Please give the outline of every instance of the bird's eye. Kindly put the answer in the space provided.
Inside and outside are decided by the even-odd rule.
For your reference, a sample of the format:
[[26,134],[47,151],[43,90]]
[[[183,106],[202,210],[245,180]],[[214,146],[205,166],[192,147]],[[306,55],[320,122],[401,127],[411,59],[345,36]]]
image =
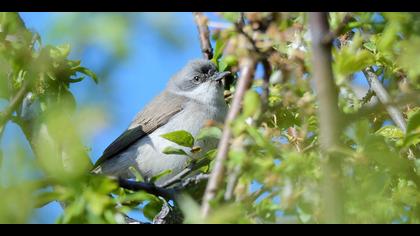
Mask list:
[[194,83],[198,84],[200,81],[200,77],[198,76],[194,76],[193,81]]

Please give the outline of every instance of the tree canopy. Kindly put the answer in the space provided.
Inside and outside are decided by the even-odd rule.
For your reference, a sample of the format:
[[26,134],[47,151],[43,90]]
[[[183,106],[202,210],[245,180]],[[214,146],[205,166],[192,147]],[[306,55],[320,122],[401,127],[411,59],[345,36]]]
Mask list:
[[[4,157],[0,148],[0,159],[12,159],[16,164],[16,171],[0,168],[0,223],[29,223],[34,210],[52,201],[59,201],[64,209],[56,223],[125,223],[139,221],[125,217],[129,211],[141,211],[152,223],[420,223],[420,68],[417,61],[420,57],[420,13],[328,13],[226,12],[217,14],[218,19],[210,20],[205,13],[193,13],[191,18],[197,25],[197,38],[200,42],[203,57],[213,61],[220,71],[230,71],[233,75],[225,82],[225,98],[230,108],[225,124],[208,123],[197,138],[182,130],[163,135],[167,139],[203,156],[200,160],[191,164],[182,175],[161,186],[146,182],[133,169],[136,179],[119,179],[91,174],[92,162],[83,138],[88,127],[104,114],[94,109],[79,109],[69,86],[84,86],[87,78],[101,84],[101,76],[83,65],[83,61],[69,59],[71,45],[44,45],[39,35],[26,27],[18,13],[0,13],[0,101],[0,140],[6,126],[14,122],[24,135],[35,158],[28,162],[19,144]],[[113,54],[122,57],[131,52],[121,44],[126,31],[119,27],[131,21],[129,16],[111,15],[94,19],[112,22],[113,17],[120,22],[110,25],[109,43],[116,46]],[[220,139],[218,148],[205,153],[194,143],[205,137]],[[167,146],[164,153],[189,155],[182,150]],[[186,177],[194,169],[203,173],[196,178]],[[177,37],[162,30],[162,37]],[[111,58],[104,68],[113,65]],[[163,172],[153,179],[157,179],[168,173]]]

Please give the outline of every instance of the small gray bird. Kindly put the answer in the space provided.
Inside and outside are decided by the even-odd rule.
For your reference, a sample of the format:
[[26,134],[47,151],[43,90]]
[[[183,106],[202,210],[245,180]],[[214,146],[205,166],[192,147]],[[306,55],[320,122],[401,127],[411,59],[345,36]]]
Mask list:
[[[180,155],[167,155],[162,153],[163,149],[169,146],[184,149],[188,154],[188,150],[161,137],[160,135],[179,130],[185,130],[196,136],[208,120],[213,120],[217,122],[223,122],[227,112],[227,106],[224,99],[224,90],[222,79],[227,76],[230,72],[219,72],[214,64],[210,60],[199,59],[191,61],[173,77],[169,81],[165,90],[151,101],[144,109],[138,113],[126,131],[122,134],[107,148],[95,165],[93,172],[126,178],[134,177],[129,167],[134,166],[147,182],[153,177],[170,169],[171,173],[158,179],[156,184],[162,183],[182,171],[188,164],[188,157]],[[197,142],[204,152],[217,147],[217,140],[210,139]]]

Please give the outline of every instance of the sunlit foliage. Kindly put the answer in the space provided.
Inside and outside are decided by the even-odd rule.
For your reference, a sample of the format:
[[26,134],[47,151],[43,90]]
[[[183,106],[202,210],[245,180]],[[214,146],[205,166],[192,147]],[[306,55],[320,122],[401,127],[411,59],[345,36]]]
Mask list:
[[[184,223],[321,223],[323,215],[322,200],[323,157],[319,145],[318,104],[312,83],[311,39],[308,27],[308,18],[306,13],[244,13],[243,33],[236,27],[242,15],[238,13],[219,13],[219,19],[229,23],[229,28],[212,29],[212,37],[215,41],[214,60],[221,71],[229,70],[240,74],[239,61],[249,55],[259,61],[267,60],[271,70],[268,76],[269,95],[266,101],[261,96],[265,83],[259,68],[251,88],[245,95],[242,112],[231,125],[233,132],[227,163],[227,175],[212,204],[212,212],[206,220],[201,218],[199,197],[186,194],[179,199],[178,205],[184,214]],[[419,158],[420,126],[420,68],[418,64],[420,45],[420,15],[415,13],[329,13],[330,30],[341,29],[334,37],[332,52],[335,82],[339,89],[339,107],[344,115],[340,140],[343,146],[333,152],[342,160],[341,180],[344,212],[344,223],[420,223],[420,162]],[[91,164],[87,148],[83,144],[86,128],[101,119],[104,111],[87,108],[76,109],[75,99],[69,89],[70,86],[82,86],[85,79],[101,82],[94,72],[83,66],[83,62],[68,59],[72,45],[44,45],[37,34],[28,30],[17,13],[0,13],[0,98],[6,105],[0,116],[0,136],[8,122],[14,122],[20,127],[30,145],[35,157],[31,162],[20,161],[26,153],[17,146],[12,155],[0,158],[15,159],[20,171],[35,172],[26,178],[17,178],[2,168],[0,174],[8,177],[0,182],[0,222],[27,223],[34,209],[52,201],[60,201],[65,208],[57,223],[124,223],[124,214],[133,209],[142,211],[149,220],[153,220],[163,204],[163,200],[147,193],[122,190],[113,179],[89,174]],[[369,87],[364,88],[358,85],[367,80],[363,73],[366,68],[372,68],[404,117],[406,124],[406,131],[394,124],[385,107],[381,105]],[[219,138],[222,132],[218,127],[208,126],[198,138],[181,131],[167,134],[165,138],[198,153],[202,150],[193,143],[204,136]],[[166,154],[184,154],[183,150],[167,147]],[[123,47],[117,47],[117,54],[130,53]],[[204,158],[214,158],[214,152],[202,154]],[[117,37],[108,42],[119,44],[122,39]],[[123,16],[117,16],[118,21],[127,22]],[[13,111],[7,112],[8,106],[14,104]],[[235,86],[230,86],[229,92],[235,93]],[[201,168],[205,172],[211,171],[211,167]],[[96,20],[110,20],[105,16]],[[120,28],[119,35],[127,33]],[[250,35],[252,42],[244,34]]]

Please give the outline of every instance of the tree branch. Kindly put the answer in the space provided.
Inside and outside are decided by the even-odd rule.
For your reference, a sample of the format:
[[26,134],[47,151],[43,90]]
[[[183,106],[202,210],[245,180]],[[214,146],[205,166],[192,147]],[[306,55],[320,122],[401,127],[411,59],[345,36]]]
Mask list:
[[204,16],[203,13],[199,12],[193,12],[194,19],[197,26],[197,27],[199,34],[201,48],[204,58],[210,60],[213,58],[213,50],[210,41],[209,37],[210,35],[209,30],[207,24],[207,17]]
[[323,166],[323,189],[322,193],[323,221],[330,223],[339,223],[343,222],[343,205],[339,181],[341,176],[341,163],[340,158],[329,152],[340,145],[339,141],[341,112],[338,107],[338,91],[333,77],[331,64],[332,62],[331,47],[331,43],[325,44],[324,38],[329,32],[329,26],[327,13],[314,12],[316,13],[309,13],[309,22],[312,39],[313,61],[315,88],[319,104],[318,116],[320,125],[320,142],[321,150],[325,158]]
[[399,128],[405,132],[406,132],[406,126],[407,126],[404,118],[402,114],[396,106],[390,105],[392,100],[390,96],[382,84],[378,79],[376,74],[374,72],[372,67],[369,67],[362,71],[368,81],[371,88],[375,93],[379,100],[382,104],[389,104],[385,106],[385,107],[391,118]]
[[[144,191],[148,193],[156,196],[165,198],[167,200],[175,200],[178,193],[192,185],[196,185],[202,181],[208,180],[210,176],[206,174],[201,173],[194,176],[184,179],[178,175],[166,182],[162,185],[156,185],[153,183],[143,182],[127,179],[121,178],[115,179],[118,181],[118,185],[122,188],[133,191]],[[162,186],[169,186],[177,182],[181,182],[180,184],[174,187],[168,188]],[[189,170],[188,174],[185,175],[186,171],[181,172],[185,176],[194,171],[188,168],[185,170]]]
[[369,115],[372,114],[376,114],[383,111],[385,109],[390,106],[392,106],[395,108],[409,104],[418,105],[420,105],[420,94],[418,93],[409,93],[411,94],[406,94],[400,97],[394,98],[396,99],[391,99],[389,102],[385,103],[380,102],[373,106],[367,106],[363,107],[356,112],[357,113],[347,114],[346,116],[346,120],[347,122],[351,122],[356,121],[360,119],[360,117],[364,117]]
[[165,198],[165,199],[170,200],[175,198],[175,190],[173,189],[168,189],[159,187],[152,183],[140,182],[132,180],[122,178],[118,178],[118,185],[123,188],[126,189],[134,191],[144,191],[153,195]]
[[206,158],[203,159],[196,163],[191,164],[190,166],[186,168],[178,174],[165,182],[162,184],[158,186],[162,188],[167,188],[172,185],[181,181],[183,181],[183,178],[187,176],[194,171],[210,163],[210,160]]
[[231,107],[229,111],[226,119],[222,137],[219,143],[218,148],[218,152],[215,160],[215,164],[208,183],[206,189],[203,199],[203,202],[201,210],[202,215],[205,217],[209,214],[210,208],[210,201],[214,198],[219,187],[223,179],[225,168],[224,164],[226,160],[230,144],[230,140],[232,133],[230,125],[236,118],[240,111],[243,98],[246,91],[251,86],[254,75],[256,64],[255,60],[247,57],[242,60],[240,64],[241,72],[236,92],[235,92]]
[[28,92],[29,86],[28,82],[25,81],[22,86],[16,94],[11,100],[7,107],[0,113],[0,130],[3,130],[3,128],[5,124],[11,117],[13,113],[14,112],[15,112],[18,107],[22,102],[27,92]]

